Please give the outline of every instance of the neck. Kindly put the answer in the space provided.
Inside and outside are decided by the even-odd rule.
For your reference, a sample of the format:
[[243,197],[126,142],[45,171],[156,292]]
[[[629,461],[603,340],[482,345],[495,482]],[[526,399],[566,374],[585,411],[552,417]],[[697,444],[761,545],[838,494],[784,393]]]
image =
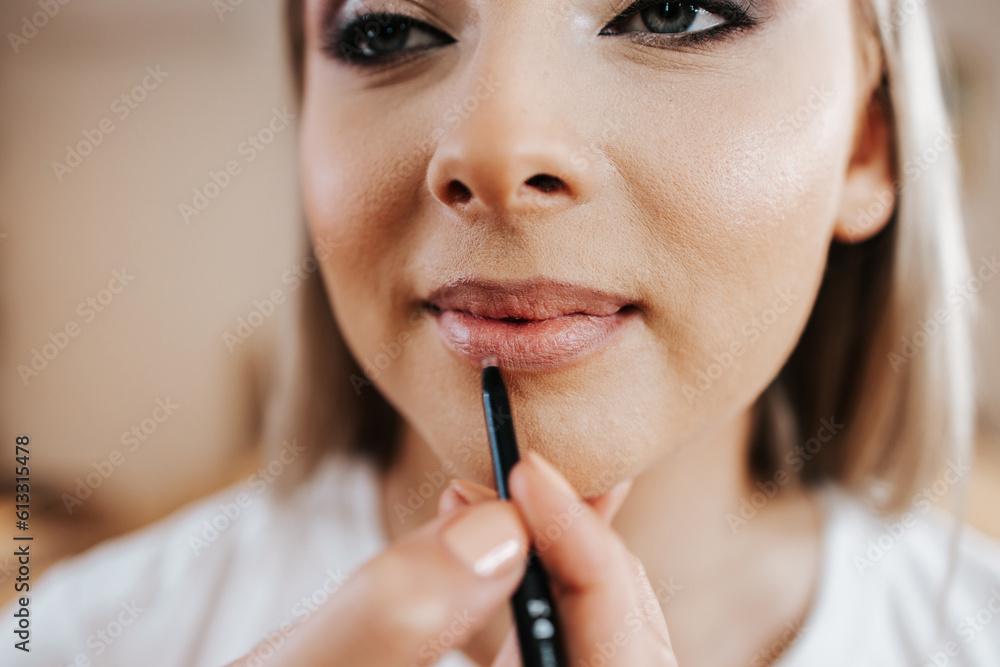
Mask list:
[[[777,655],[761,655],[762,647],[773,645],[775,636],[789,637],[788,627],[798,627],[810,604],[819,556],[819,518],[812,497],[790,483],[742,523],[741,501],[759,491],[748,474],[747,461],[752,419],[748,409],[699,442],[689,444],[659,460],[636,477],[631,492],[611,523],[630,549],[641,560],[663,610],[680,664],[743,664],[768,665]],[[437,500],[448,480],[440,475],[441,461],[409,425],[405,426],[399,460],[385,477],[383,489],[383,522],[390,541],[436,516]],[[506,612],[465,651],[479,664],[489,664],[510,624]],[[719,642],[719,628],[726,628],[726,641]]]

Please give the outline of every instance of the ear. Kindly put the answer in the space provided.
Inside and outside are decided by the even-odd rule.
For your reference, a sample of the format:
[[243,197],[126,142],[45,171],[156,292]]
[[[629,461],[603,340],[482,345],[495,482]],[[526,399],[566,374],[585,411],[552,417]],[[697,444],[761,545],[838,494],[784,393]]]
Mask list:
[[893,175],[891,125],[888,110],[880,95],[873,93],[861,115],[850,161],[848,166],[834,233],[834,239],[847,243],[854,243],[866,240],[877,234],[886,226],[896,206],[898,187]]

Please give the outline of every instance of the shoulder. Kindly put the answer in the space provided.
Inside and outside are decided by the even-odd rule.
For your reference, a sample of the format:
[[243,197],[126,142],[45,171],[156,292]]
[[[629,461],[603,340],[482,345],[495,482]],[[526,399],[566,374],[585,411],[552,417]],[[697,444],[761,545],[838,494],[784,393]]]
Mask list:
[[[302,589],[325,572],[325,563],[349,570],[378,546],[370,527],[375,513],[371,466],[356,459],[327,456],[304,483],[285,498],[274,495],[265,467],[249,478],[181,508],[169,516],[132,533],[105,541],[81,554],[58,562],[31,586],[30,604],[33,617],[32,645],[63,648],[57,659],[72,662],[79,654],[94,658],[107,651],[111,654],[163,634],[164,627],[174,629],[178,663],[164,657],[163,665],[189,662],[186,643],[219,642],[219,638],[197,639],[199,633],[208,631],[215,613],[231,614],[233,608],[245,610],[249,628],[267,627],[272,618],[259,618],[259,609],[286,603],[278,598],[283,584],[296,593],[296,577],[303,578]],[[242,596],[261,593],[275,597],[249,606]],[[109,625],[123,637],[114,643],[106,631]],[[265,578],[268,571],[280,573],[282,582]]]
[[905,512],[883,517],[863,501],[835,487],[825,487],[820,493],[826,514],[823,560],[814,608],[803,630],[803,641],[791,653],[789,666],[802,664],[803,647],[810,648],[812,664],[824,665],[820,655],[884,667],[923,664],[983,666],[1000,664],[1000,544],[929,503],[915,502]]
[[839,490],[827,489],[827,502],[834,542],[831,546],[850,558],[851,564],[859,579],[878,586],[887,592],[909,597],[939,593],[934,584],[938,583],[954,602],[972,602],[966,597],[985,592],[991,587],[1000,586],[1000,543],[965,524],[941,508],[926,502],[916,502],[899,514],[883,516],[861,500]]

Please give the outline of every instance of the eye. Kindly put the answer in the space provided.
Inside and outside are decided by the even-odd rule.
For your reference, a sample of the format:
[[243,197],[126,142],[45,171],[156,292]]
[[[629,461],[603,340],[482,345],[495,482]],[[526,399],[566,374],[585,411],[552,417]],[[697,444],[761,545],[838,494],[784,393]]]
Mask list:
[[362,65],[375,65],[398,59],[401,55],[455,42],[447,34],[420,20],[404,15],[380,12],[374,13],[356,14],[345,22],[335,24],[323,31],[322,48],[331,57],[353,64]]
[[651,0],[637,0],[599,34],[606,35],[637,34],[655,37],[666,34],[668,39],[707,39],[738,28],[748,27],[756,23],[745,8],[730,0],[715,0],[695,2],[666,2]]

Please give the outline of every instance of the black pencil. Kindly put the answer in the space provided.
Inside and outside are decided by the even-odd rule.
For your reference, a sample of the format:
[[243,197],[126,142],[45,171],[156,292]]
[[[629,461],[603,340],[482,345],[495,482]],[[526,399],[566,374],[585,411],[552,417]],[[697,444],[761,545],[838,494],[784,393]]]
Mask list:
[[[523,667],[563,667],[567,665],[560,626],[547,574],[538,558],[535,549],[530,547],[525,576],[511,599]],[[498,495],[502,500],[509,500],[508,481],[509,472],[519,459],[510,406],[505,386],[495,358],[489,357],[483,361],[482,382],[484,407]]]

